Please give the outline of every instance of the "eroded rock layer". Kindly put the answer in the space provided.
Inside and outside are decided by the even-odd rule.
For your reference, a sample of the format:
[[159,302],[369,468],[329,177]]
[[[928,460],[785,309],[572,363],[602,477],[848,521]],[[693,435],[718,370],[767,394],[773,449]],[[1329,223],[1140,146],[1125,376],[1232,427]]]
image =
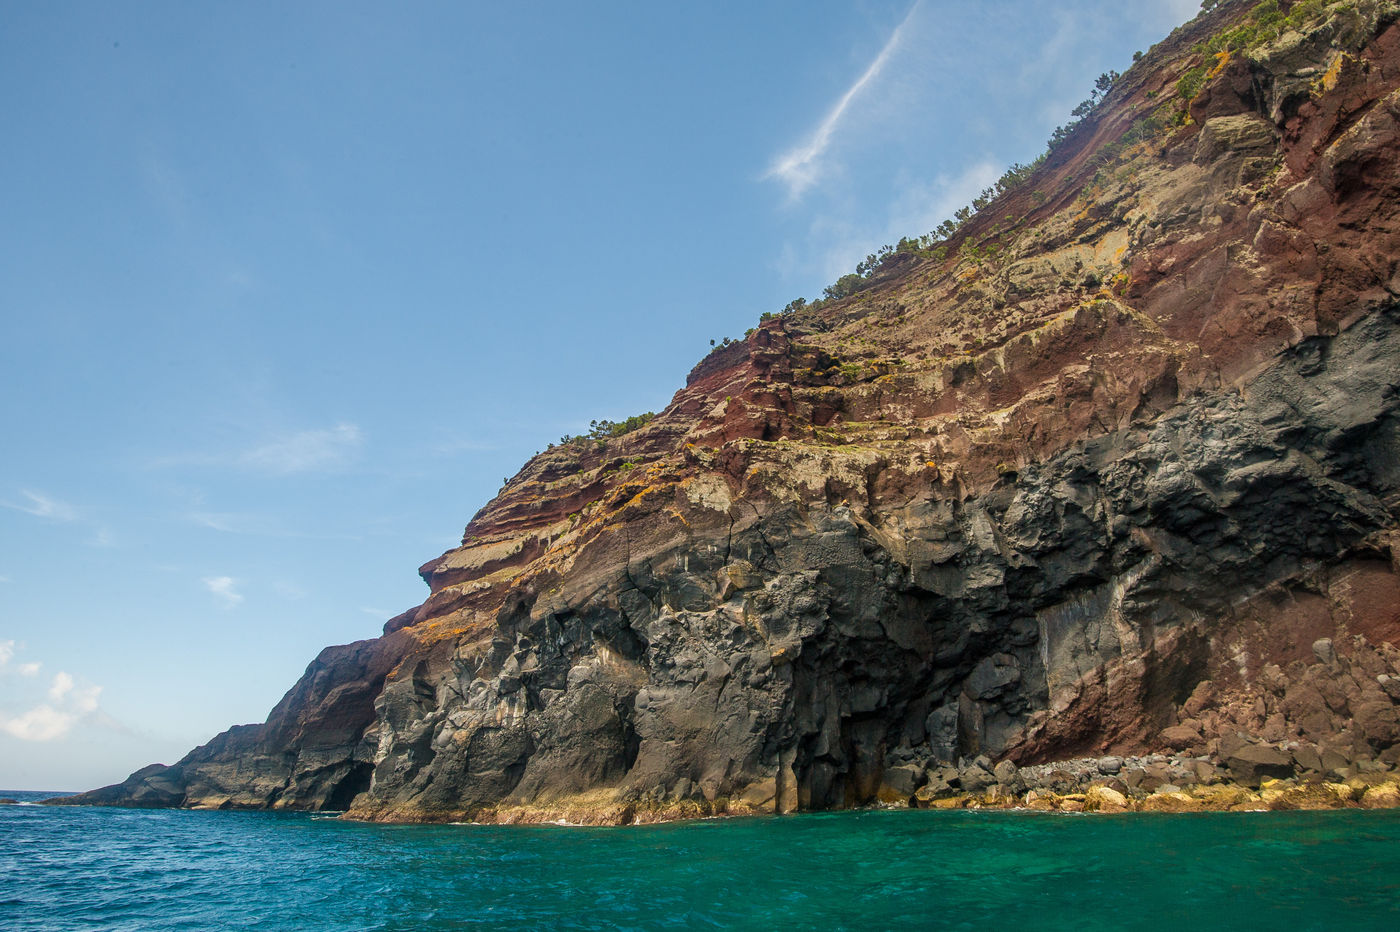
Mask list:
[[1172,780],[1212,774],[1347,780],[1400,763],[1400,272],[1400,5],[1363,1],[1280,5],[1289,17],[1252,44],[1211,41],[1266,16],[1251,4],[1227,3],[1180,29],[1116,81],[1106,100],[1023,182],[974,216],[942,248],[894,254],[856,295],[776,318],[701,361],[667,409],[643,428],[605,442],[574,441],[533,458],[467,526],[462,546],[423,566],[428,600],[387,623],[383,638],[325,650],[263,725],[234,727],[171,767],[154,766],[76,801],[144,805],[348,809],[355,817],[408,820],[563,818],[608,821],[907,802],[1004,784],[1054,760],[1171,754]]

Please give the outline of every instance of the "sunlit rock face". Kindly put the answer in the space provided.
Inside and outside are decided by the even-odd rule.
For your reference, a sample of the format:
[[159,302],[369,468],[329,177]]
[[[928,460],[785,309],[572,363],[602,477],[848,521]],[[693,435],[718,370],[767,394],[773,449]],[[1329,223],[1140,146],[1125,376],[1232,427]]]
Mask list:
[[1212,40],[1252,23],[1249,3],[1225,3],[1154,47],[1026,178],[983,208],[944,243],[890,255],[853,295],[775,317],[701,361],[665,412],[632,433],[557,446],[533,458],[467,526],[462,545],[423,566],[427,601],[387,623],[383,638],[324,650],[263,725],[235,727],[171,767],[153,767],[77,801],[138,805],[345,809],[364,819],[624,821],[909,801],[944,763],[1000,780],[991,765],[1163,751],[1262,768],[1275,750],[1298,771],[1400,760],[1400,536],[1400,27],[1395,3],[1337,2],[1232,52]]

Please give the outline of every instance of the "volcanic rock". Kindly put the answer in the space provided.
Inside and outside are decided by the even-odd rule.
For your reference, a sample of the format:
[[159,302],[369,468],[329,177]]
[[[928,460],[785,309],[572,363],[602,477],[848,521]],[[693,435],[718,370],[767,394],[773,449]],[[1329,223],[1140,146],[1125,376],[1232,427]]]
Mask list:
[[1289,756],[1274,748],[1264,745],[1255,745],[1251,744],[1240,748],[1227,756],[1225,762],[1235,780],[1243,785],[1258,787],[1265,778],[1285,778],[1293,775],[1293,765]]
[[[1155,47],[1028,173],[937,245],[906,243],[848,294],[773,316],[700,361],[666,409],[634,431],[561,443],[531,459],[466,526],[461,545],[423,565],[426,601],[388,621],[382,637],[324,650],[263,724],[233,727],[171,766],[144,768],[122,783],[57,803],[341,810],[379,820],[622,821],[860,806],[912,789],[916,804],[944,804],[943,786],[987,790],[997,761],[1031,765],[1121,756],[1124,787],[1183,785],[1199,778],[1197,765],[1144,759],[1156,751],[1210,752],[1247,783],[1292,772],[1293,756],[1236,735],[1313,745],[1332,774],[1359,758],[1387,761],[1400,737],[1400,175],[1400,3],[1368,0],[1301,6],[1282,32],[1212,53],[1253,18],[1254,3],[1226,0]],[[1175,811],[1215,804],[1170,791],[1141,806]],[[1080,770],[1063,763],[1063,792],[1077,793]],[[1221,806],[1258,805],[1247,793]]]

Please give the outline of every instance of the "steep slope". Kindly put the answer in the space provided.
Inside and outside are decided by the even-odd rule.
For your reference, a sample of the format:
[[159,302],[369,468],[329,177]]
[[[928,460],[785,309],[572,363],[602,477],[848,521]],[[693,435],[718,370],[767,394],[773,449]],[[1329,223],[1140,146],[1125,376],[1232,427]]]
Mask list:
[[1256,756],[1305,773],[1379,772],[1400,761],[1400,398],[1400,5],[1378,0],[1223,5],[1180,29],[1136,64],[1025,180],[978,212],[941,246],[890,255],[854,295],[779,316],[700,362],[664,413],[620,438],[564,444],[533,458],[467,526],[462,545],[422,567],[428,600],[388,623],[383,638],[325,650],[263,725],[234,727],[171,767],[154,766],[74,801],[132,805],[327,808],[377,820],[554,818],[608,821],[897,802],[1004,759],[1026,765],[1089,755],[1179,752],[1257,779],[1239,760]]

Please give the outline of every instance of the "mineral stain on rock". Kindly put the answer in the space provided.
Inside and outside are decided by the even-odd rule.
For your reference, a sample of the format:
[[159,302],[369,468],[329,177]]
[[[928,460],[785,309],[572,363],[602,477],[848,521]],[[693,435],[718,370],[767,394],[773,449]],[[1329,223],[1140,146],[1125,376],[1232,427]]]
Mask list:
[[936,250],[905,250],[881,264],[854,294],[776,316],[702,360],[666,409],[637,430],[605,439],[574,440],[534,457],[467,526],[461,546],[422,566],[427,601],[387,622],[383,637],[324,650],[263,724],[233,727],[170,767],[158,765],[63,803],[340,810],[363,819],[617,822],[869,805],[999,806],[1108,811],[1397,805],[1400,723],[1400,4],[1361,1],[1286,5],[1265,33],[1260,7],[1229,1],[1183,27],[1140,60],[1026,178],[979,211]]

